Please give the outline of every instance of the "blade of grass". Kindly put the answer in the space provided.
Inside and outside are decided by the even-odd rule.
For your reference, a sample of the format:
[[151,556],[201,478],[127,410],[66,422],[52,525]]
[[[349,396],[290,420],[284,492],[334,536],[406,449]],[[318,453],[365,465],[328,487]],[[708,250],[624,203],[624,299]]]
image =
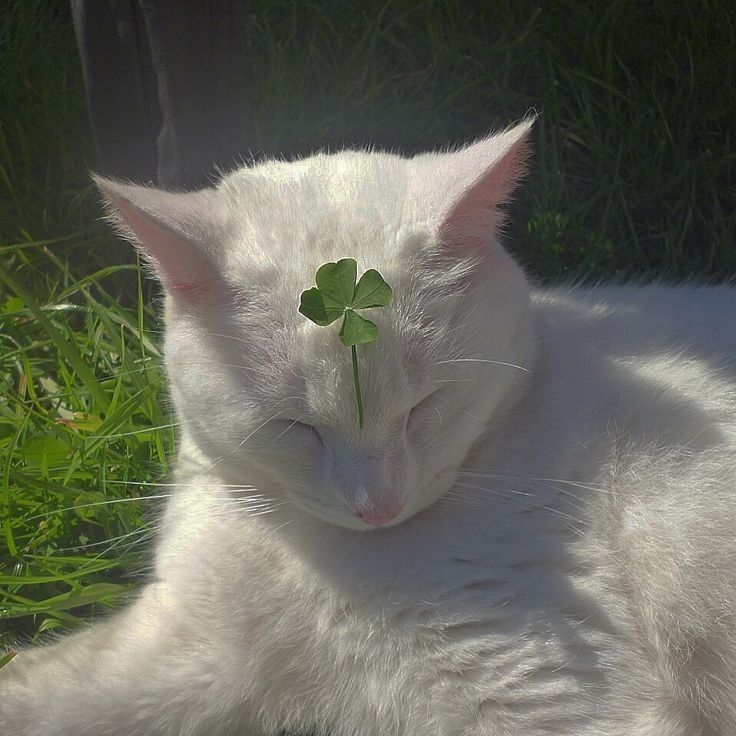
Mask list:
[[75,371],[86,388],[100,407],[106,409],[109,404],[107,396],[101,387],[94,374],[77,352],[70,344],[68,340],[52,323],[46,316],[32,294],[23,287],[3,269],[0,269],[0,279],[18,296],[22,299],[25,305],[43,328],[58,350],[66,359]]

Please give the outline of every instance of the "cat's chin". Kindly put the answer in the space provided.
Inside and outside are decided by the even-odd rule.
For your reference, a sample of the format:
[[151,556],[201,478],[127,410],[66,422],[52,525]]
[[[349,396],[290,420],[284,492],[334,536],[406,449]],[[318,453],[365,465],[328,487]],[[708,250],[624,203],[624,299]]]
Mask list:
[[353,520],[346,518],[339,521],[331,520],[327,522],[334,526],[344,529],[363,534],[374,534],[393,530],[420,514],[424,510],[420,510],[405,515],[403,514],[394,518],[387,522],[378,524],[364,522],[357,518]]
[[354,524],[347,520],[336,525],[343,528],[362,533],[378,532],[399,526],[402,522],[411,517],[400,518],[402,519],[397,518],[385,523],[368,523],[356,518]]

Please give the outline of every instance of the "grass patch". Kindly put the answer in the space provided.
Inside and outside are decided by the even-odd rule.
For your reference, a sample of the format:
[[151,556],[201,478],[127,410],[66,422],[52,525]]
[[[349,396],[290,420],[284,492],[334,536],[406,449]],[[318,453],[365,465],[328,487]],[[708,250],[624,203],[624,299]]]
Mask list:
[[20,281],[42,280],[37,266],[20,251],[15,257],[16,273],[0,272],[0,281],[11,294],[0,307],[2,350],[0,354],[0,447],[3,453],[0,505],[2,562],[0,566],[0,616],[6,623],[5,632],[31,637],[51,628],[74,627],[93,605],[110,604],[131,587],[130,574],[143,569],[142,544],[150,535],[148,509],[162,493],[154,484],[167,470],[173,435],[167,413],[158,341],[142,324],[154,322],[145,312],[141,288],[135,309],[124,307],[103,288],[111,273],[136,266],[107,268],[77,280],[48,248],[41,251],[60,274],[55,281],[42,279],[49,286],[44,304]]
[[[251,148],[244,158],[274,154],[301,155],[322,147],[368,145],[410,152],[461,142],[519,119],[532,108],[539,112],[531,174],[513,209],[507,239],[536,278],[725,278],[736,271],[736,154],[733,135],[736,101],[735,13],[726,2],[562,2],[547,4],[515,0],[469,5],[450,0],[374,2],[251,0],[250,67],[243,73],[252,95]],[[158,325],[150,306],[153,287],[143,282],[133,257],[98,223],[99,211],[86,171],[93,166],[81,79],[67,3],[61,0],[15,0],[0,20],[0,282],[0,646],[76,625],[99,608],[116,605],[145,572],[146,546],[165,487],[155,485],[167,472],[174,447],[159,352]]]

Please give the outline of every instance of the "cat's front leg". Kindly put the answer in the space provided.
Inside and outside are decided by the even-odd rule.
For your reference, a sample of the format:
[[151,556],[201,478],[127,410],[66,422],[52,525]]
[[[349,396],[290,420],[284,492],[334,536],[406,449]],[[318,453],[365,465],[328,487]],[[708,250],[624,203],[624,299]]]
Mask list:
[[198,626],[190,627],[177,619],[175,600],[163,584],[147,586],[139,600],[124,612],[54,645],[21,651],[16,658],[0,671],[0,733],[16,736],[241,736],[262,736],[263,732],[251,717],[246,695],[228,686],[206,644],[206,638],[197,636]]

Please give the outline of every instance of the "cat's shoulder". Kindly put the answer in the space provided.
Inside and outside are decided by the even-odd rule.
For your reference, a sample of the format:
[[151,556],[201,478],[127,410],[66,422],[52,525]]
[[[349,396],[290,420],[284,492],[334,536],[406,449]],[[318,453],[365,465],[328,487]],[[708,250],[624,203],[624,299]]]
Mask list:
[[562,285],[533,291],[532,301],[539,328],[550,339],[581,344],[618,345],[621,349],[648,346],[654,350],[668,349],[678,351],[696,347],[710,349],[716,352],[736,353],[736,331],[733,327],[733,317],[736,312],[736,286],[731,284],[713,285],[688,284],[674,285],[657,284],[600,285],[588,286]]

